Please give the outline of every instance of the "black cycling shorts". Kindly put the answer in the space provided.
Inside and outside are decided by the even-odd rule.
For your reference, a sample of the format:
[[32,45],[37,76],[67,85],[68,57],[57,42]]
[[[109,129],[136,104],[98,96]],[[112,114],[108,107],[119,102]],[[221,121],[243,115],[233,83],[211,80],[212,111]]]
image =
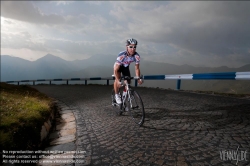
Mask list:
[[120,67],[118,71],[118,72],[122,73],[122,76],[127,76],[131,77],[130,73],[129,66],[125,67],[122,65],[120,65]]

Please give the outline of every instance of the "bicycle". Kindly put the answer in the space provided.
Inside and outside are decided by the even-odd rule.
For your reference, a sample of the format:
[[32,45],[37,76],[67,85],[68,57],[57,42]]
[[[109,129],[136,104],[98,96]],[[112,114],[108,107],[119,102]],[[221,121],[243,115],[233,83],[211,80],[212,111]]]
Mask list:
[[[118,93],[121,97],[122,103],[120,104],[116,103],[114,89],[113,89],[111,94],[112,106],[117,107],[116,111],[117,115],[120,115],[125,112],[129,112],[133,120],[137,125],[142,126],[144,122],[145,116],[144,106],[142,100],[140,96],[136,91],[131,88],[130,84],[128,84],[128,81],[135,78],[135,79],[138,77],[133,77],[123,76],[120,78],[120,82],[122,79],[126,80],[124,86],[124,82],[120,88]],[[114,77],[116,76],[112,75],[113,78],[116,78]],[[144,76],[139,77],[142,79],[143,77]]]

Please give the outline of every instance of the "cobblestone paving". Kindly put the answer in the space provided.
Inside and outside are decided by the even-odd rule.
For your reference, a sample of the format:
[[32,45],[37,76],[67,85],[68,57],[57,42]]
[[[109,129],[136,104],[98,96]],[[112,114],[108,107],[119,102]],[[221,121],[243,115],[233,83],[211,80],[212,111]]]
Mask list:
[[[65,103],[73,109],[76,118],[77,134],[76,146],[77,150],[86,150],[89,157],[91,165],[139,165],[143,166],[152,165],[175,165],[180,166],[191,165],[195,166],[202,165],[250,165],[250,100],[212,95],[189,93],[170,90],[166,90],[149,88],[134,88],[141,96],[144,103],[146,118],[144,125],[141,127],[136,126],[128,114],[117,116],[111,105],[111,92],[112,86],[82,85],[62,85],[58,86],[52,85],[34,86],[38,90]],[[234,152],[237,156],[229,156]]]

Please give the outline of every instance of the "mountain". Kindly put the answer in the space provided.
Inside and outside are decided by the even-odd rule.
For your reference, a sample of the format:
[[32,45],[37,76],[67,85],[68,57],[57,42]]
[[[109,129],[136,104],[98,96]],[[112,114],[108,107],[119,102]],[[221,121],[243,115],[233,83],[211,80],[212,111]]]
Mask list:
[[23,80],[44,79],[51,79],[59,77],[61,77],[64,72],[72,71],[77,70],[77,67],[75,67],[71,65],[66,61],[58,57],[54,56],[50,54],[47,54],[47,55],[35,61],[30,61],[15,57],[13,57],[5,55],[1,56],[1,81],[18,80]]
[[93,66],[100,66],[113,67],[115,60],[116,57],[112,55],[94,55],[87,59],[81,60],[77,60],[72,62],[72,64],[83,67],[84,65],[84,69],[85,68]]
[[63,76],[63,78],[82,78],[99,77],[111,77],[113,73],[113,69],[112,67],[102,66],[90,66],[88,67],[87,67],[82,70],[71,72],[69,73],[65,73]]
[[[1,81],[33,80],[42,79],[71,78],[107,77],[110,77],[113,73],[113,67],[116,57],[111,55],[97,55],[83,60],[67,61],[51,54],[47,54],[47,55],[35,61],[30,61],[19,58],[6,55],[1,55]],[[140,66],[142,75],[159,75],[182,74],[204,73],[219,72],[235,72],[250,71],[250,64],[248,64],[238,68],[231,68],[224,66],[214,68],[208,67],[196,67],[188,65],[176,65],[165,63],[147,61],[143,60]],[[213,90],[234,93],[250,93],[250,85],[248,80],[239,80],[241,81],[233,80],[182,80],[181,85],[181,89],[198,90]],[[160,81],[152,80],[145,80],[143,86],[150,87],[155,87],[176,89],[176,80],[164,80]],[[130,67],[131,75],[135,75],[133,63]],[[95,81],[99,83],[101,81]]]
[[32,64],[30,61],[26,60],[16,57],[12,57],[7,55],[3,55],[2,57],[1,55],[1,81],[13,80],[26,79],[31,78],[29,77],[34,77],[33,73],[30,72],[30,71]]
[[33,64],[32,68],[35,69],[35,72],[39,78],[44,78],[48,79],[61,78],[65,72],[67,72],[79,70],[82,68],[78,67],[80,66],[74,65],[69,61],[64,60],[60,58],[50,54],[47,54],[47,55],[31,63]]

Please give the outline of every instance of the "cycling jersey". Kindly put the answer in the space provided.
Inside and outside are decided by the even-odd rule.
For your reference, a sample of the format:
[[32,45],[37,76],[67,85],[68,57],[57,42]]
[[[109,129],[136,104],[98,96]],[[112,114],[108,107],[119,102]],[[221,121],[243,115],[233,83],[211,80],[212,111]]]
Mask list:
[[132,56],[128,56],[128,55],[127,51],[123,51],[119,53],[116,61],[115,64],[118,64],[123,66],[126,67],[130,65],[130,63],[135,62],[135,64],[139,64],[140,62],[140,56],[136,51],[135,54]]

